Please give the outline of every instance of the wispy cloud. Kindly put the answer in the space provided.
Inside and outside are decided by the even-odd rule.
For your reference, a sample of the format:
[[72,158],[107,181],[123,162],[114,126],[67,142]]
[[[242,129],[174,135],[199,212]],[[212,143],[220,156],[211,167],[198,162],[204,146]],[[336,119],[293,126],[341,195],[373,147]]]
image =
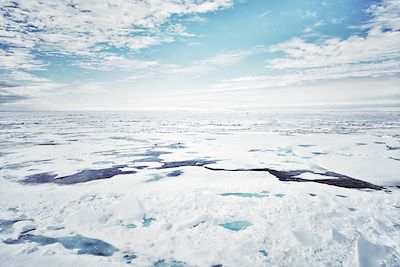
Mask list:
[[28,99],[26,98],[28,97],[16,94],[8,90],[4,89],[0,89],[0,104],[10,103],[18,101]]
[[[40,1],[20,0],[8,0],[0,2],[0,80],[22,83],[14,88],[2,89],[0,103],[6,103],[33,98],[45,92],[62,88],[65,84],[41,77],[39,71],[44,74],[48,68],[47,56],[68,57],[73,58],[69,65],[87,69],[109,71],[113,70],[124,71],[141,71],[144,75],[145,71],[160,65],[157,61],[137,59],[135,55],[138,50],[159,44],[172,42],[178,37],[190,38],[194,36],[176,18],[186,15],[192,15],[192,22],[204,22],[199,15],[208,12],[231,7],[234,0],[190,0],[180,1],[170,0],[162,1],[158,0],[140,1],[110,0],[86,1],[60,1],[44,0]],[[84,86],[78,87],[83,93],[94,93],[103,92],[104,88],[97,83],[88,83]],[[123,50],[128,51],[127,55],[119,52]]]
[[[133,49],[139,49],[151,45],[169,40],[171,36],[187,34],[180,24],[171,24],[167,31],[160,31],[163,24],[174,15],[180,15],[203,13],[228,7],[232,5],[231,0],[197,1],[161,1],[155,0],[145,1],[103,0],[94,2],[80,1],[65,2],[59,1],[44,0],[39,2],[31,1],[6,1],[1,4],[0,9],[3,14],[3,21],[2,33],[6,33],[4,40],[8,43],[26,47],[25,41],[29,41],[28,47],[44,51],[53,50],[63,53],[73,53],[85,55],[90,54],[93,48],[98,48],[104,45],[116,47],[127,47]],[[12,34],[9,29],[13,29]]]
[[25,47],[16,46],[13,42],[7,43],[2,43],[5,42],[1,36],[0,38],[1,42],[0,47],[0,68],[4,70],[26,69],[27,70],[39,70],[44,68],[45,64],[41,61],[35,58],[30,49]]
[[136,70],[140,70],[147,69],[151,67],[158,66],[160,63],[156,61],[149,61],[136,59],[118,55],[110,54],[105,54],[100,57],[78,63],[80,67],[88,69],[103,70],[113,70],[115,69],[131,71]]
[[267,69],[281,72],[280,74],[270,75],[247,76],[223,81],[213,87],[221,89],[241,89],[285,86],[310,81],[339,79],[357,77],[375,77],[400,73],[400,0],[391,0],[372,6],[366,11],[371,13],[372,19],[359,27],[366,29],[366,36],[353,35],[346,39],[330,38],[317,42],[307,42],[300,38],[295,38],[289,41],[270,47],[270,52],[276,52],[283,53],[283,55],[266,61]]
[[238,64],[248,57],[267,52],[269,50],[264,46],[257,46],[247,50],[238,50],[219,53],[210,57],[194,62],[190,65],[186,66],[170,66],[166,73],[175,74],[183,74],[190,75],[201,76],[208,73],[213,71],[223,66],[229,66]]
[[[37,58],[37,54],[52,54],[77,55],[85,58],[84,67],[98,67],[103,63],[101,67],[109,69],[113,66],[117,68],[136,67],[145,67],[150,63],[110,56],[110,49],[123,49],[136,50],[167,42],[172,42],[176,36],[189,37],[193,35],[182,25],[170,19],[174,16],[194,15],[229,7],[233,4],[231,0],[177,1],[172,0],[162,1],[157,0],[143,1],[108,0],[90,1],[59,1],[45,0],[41,1],[16,0],[0,2],[0,64],[1,69],[30,71],[45,68],[46,64],[41,60]],[[106,56],[102,52],[107,52]]]
[[[170,92],[187,93],[202,91],[216,91],[221,95],[235,94],[241,100],[245,90],[278,87],[283,91],[288,87],[303,87],[312,83],[332,82],[362,78],[382,80],[382,77],[397,76],[400,72],[400,0],[382,0],[360,11],[353,4],[341,3],[331,3],[329,8],[318,2],[312,4],[293,1],[293,5],[276,5],[266,1],[257,6],[245,1],[238,1],[234,10],[218,13],[213,12],[232,7],[235,0],[159,0],[137,1],[113,0],[83,1],[79,0],[65,1],[43,0],[39,1],[19,0],[5,0],[0,2],[0,77],[3,102],[13,105],[33,104],[78,101],[114,101],[118,103],[122,100],[149,94],[162,95]],[[269,27],[262,27],[264,21]],[[350,11],[342,9],[348,6]]]
[[[187,65],[169,64],[165,64],[155,61],[144,61],[128,60],[124,65],[125,59],[121,59],[121,63],[117,61],[109,64],[118,66],[122,69],[125,65],[127,70],[137,70],[135,74],[127,77],[126,79],[138,79],[151,76],[154,77],[158,77],[162,75],[180,75],[180,77],[201,77],[215,71],[219,70],[224,67],[234,66],[239,64],[247,58],[256,55],[268,52],[269,48],[262,46],[258,46],[245,50],[238,50],[222,52],[199,60]],[[102,60],[101,65],[104,67],[108,66],[107,61]],[[92,62],[89,66],[93,66]]]
[[84,55],[90,55],[94,51],[107,47],[138,49],[152,45],[170,41],[173,36],[180,35],[188,35],[183,26],[173,22],[163,30],[163,24],[174,15],[180,15],[203,13],[228,7],[232,5],[231,0],[198,1],[192,0],[179,2],[175,1],[160,1],[156,0],[144,1],[104,0],[94,2],[80,1],[67,2],[46,0],[42,1],[23,1],[5,1],[0,6],[3,27],[1,27],[2,42],[11,47],[33,48],[42,51],[56,51],[60,53],[70,53]]

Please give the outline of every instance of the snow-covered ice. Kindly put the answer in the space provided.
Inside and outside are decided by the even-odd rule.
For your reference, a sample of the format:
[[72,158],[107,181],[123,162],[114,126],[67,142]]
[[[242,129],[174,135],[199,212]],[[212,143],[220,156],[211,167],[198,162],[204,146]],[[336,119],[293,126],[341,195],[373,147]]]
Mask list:
[[343,111],[244,113],[198,113],[181,111],[166,113],[128,113],[0,112],[0,266],[128,266],[265,266],[400,266],[400,112],[380,111],[347,112]]

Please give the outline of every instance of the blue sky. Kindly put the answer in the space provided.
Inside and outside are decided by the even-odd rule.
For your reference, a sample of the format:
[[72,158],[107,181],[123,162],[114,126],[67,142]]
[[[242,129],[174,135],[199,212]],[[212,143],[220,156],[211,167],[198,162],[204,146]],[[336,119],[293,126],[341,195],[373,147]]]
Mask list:
[[220,0],[168,0],[128,1],[122,0],[74,1],[17,1],[0,2],[0,110],[32,109],[87,110],[184,109],[231,109],[244,110],[277,107],[318,106],[342,104],[400,104],[400,0],[371,1],[359,0],[314,1]]

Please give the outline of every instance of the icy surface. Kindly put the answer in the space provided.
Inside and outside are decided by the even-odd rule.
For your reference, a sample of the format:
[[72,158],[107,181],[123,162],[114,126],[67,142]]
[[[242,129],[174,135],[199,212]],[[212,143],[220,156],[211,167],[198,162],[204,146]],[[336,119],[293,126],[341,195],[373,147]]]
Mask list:
[[250,222],[246,221],[234,221],[232,222],[224,223],[219,225],[222,226],[222,227],[232,231],[239,231],[243,230],[252,225]]
[[115,252],[119,250],[107,243],[100,240],[88,238],[80,235],[65,237],[54,238],[43,236],[27,234],[24,233],[14,240],[12,239],[3,241],[6,244],[19,244],[27,242],[33,242],[43,246],[52,244],[59,243],[67,249],[77,249],[77,254],[88,254],[98,256],[111,256]]
[[361,112],[321,112],[267,113],[149,113],[50,113],[0,112],[0,266],[128,266],[265,266],[400,266],[400,113],[387,111]]
[[222,196],[235,196],[239,197],[250,198],[254,197],[257,198],[261,198],[268,197],[268,192],[266,191],[261,191],[263,192],[255,193],[250,193],[232,192],[219,194]]

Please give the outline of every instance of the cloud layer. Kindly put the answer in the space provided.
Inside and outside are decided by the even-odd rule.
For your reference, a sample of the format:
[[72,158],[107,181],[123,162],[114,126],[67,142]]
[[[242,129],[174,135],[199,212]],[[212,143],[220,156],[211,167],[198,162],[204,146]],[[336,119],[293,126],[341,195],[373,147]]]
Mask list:
[[265,61],[267,69],[282,72],[278,75],[263,75],[247,76],[225,80],[214,86],[214,88],[235,90],[239,89],[264,88],[297,84],[310,81],[340,79],[358,77],[378,77],[384,75],[395,75],[400,73],[400,0],[389,0],[379,4],[373,5],[367,9],[372,18],[367,22],[357,27],[364,30],[364,34],[352,35],[346,39],[330,38],[315,42],[308,42],[300,38],[295,38],[286,42],[271,46],[269,51],[284,54],[282,56],[271,59]]
[[[0,2],[0,42],[0,68],[5,69],[36,70],[45,68],[45,64],[35,56],[39,54],[57,54],[76,55],[86,57],[87,65],[93,61],[95,66],[99,60],[104,60],[108,66],[110,61],[110,49],[123,49],[136,50],[166,42],[171,42],[175,36],[185,36],[189,35],[183,26],[170,20],[174,16],[181,16],[191,14],[200,14],[232,6],[231,0],[184,0],[180,1],[168,0],[131,1],[117,0],[82,1],[42,0],[44,1],[15,0]],[[125,60],[122,65],[133,65]],[[117,59],[118,64],[124,59]]]
[[6,1],[1,4],[0,9],[3,15],[1,19],[1,27],[2,43],[7,47],[22,47],[47,52],[53,52],[85,55],[89,55],[108,48],[123,48],[138,49],[165,42],[170,42],[175,35],[188,35],[182,25],[172,23],[168,25],[163,25],[173,16],[178,16],[203,13],[213,11],[231,6],[231,0],[184,0],[180,1],[168,0],[131,1],[117,0],[82,1],[77,0],[73,1],[50,0],[36,1],[20,0],[18,1]]
[[[379,0],[362,10],[351,10],[346,14],[333,15],[332,9],[339,7],[338,3],[332,3],[328,11],[322,8],[325,2],[314,5],[288,0],[290,4],[281,6],[265,2],[260,3],[271,9],[260,10],[249,2],[229,0],[102,0],[94,1],[72,0],[43,0],[39,1],[21,0],[4,0],[0,4],[0,103],[9,106],[18,104],[39,105],[45,103],[68,102],[91,99],[113,99],[117,103],[125,99],[153,94],[152,98],[169,93],[205,92],[222,96],[232,91],[239,99],[245,99],[247,94],[277,88],[284,94],[284,88],[303,88],[317,84],[323,88],[332,88],[323,83],[352,82],[358,79],[382,82],[385,77],[393,83],[400,74],[400,0]],[[288,28],[287,18],[305,24],[296,31]],[[213,12],[225,10],[224,14],[219,19]],[[339,24],[345,22],[347,27],[338,31]],[[364,15],[354,18],[352,14],[356,11]],[[216,35],[230,33],[230,39]],[[367,88],[368,93],[374,94],[375,88]],[[396,94],[389,90],[385,97]],[[237,12],[236,8],[243,8],[244,13]],[[354,9],[355,0],[348,4]],[[318,31],[325,26],[326,32]],[[251,101],[262,101],[256,97]],[[336,20],[329,25],[328,20]],[[192,102],[198,101],[195,95]],[[330,89],[325,94],[334,92]],[[260,25],[266,28],[255,28]]]
[[[129,70],[146,69],[159,63],[155,61],[146,61],[124,56],[119,51],[123,50],[133,53],[141,49],[160,44],[171,42],[177,37],[182,36],[187,37],[192,35],[173,18],[193,14],[200,14],[225,8],[232,6],[232,0],[152,0],[144,1],[138,0],[130,1],[120,0],[74,1],[50,0],[34,1],[26,0],[14,0],[0,2],[0,80],[23,82],[27,86],[17,87],[27,95],[40,88],[44,90],[58,88],[62,85],[37,76],[32,72],[39,71],[46,71],[49,67],[44,57],[68,57],[76,59],[76,65],[82,68],[97,70]],[[10,102],[12,98],[4,96],[5,101]]]

